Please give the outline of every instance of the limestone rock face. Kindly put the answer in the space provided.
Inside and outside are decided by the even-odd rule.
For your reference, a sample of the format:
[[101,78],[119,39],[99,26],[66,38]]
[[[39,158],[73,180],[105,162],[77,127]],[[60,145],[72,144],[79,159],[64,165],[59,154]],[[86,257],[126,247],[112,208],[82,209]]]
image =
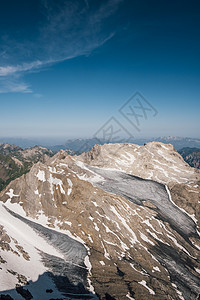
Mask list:
[[142,146],[131,144],[104,144],[103,146],[95,145],[90,151],[79,156],[80,159],[87,164],[103,168],[111,168],[125,172],[132,175],[141,177],[141,178],[154,180],[165,184],[176,183],[184,183],[189,181],[187,180],[197,180],[200,175],[200,171],[191,167],[185,162],[180,154],[175,151],[174,147],[170,144],[167,145],[159,142],[151,142]]
[[[0,295],[9,295],[14,299],[21,299],[17,287],[21,287],[37,299],[137,299],[197,299],[200,294],[200,252],[199,231],[200,213],[199,209],[200,193],[200,172],[188,166],[172,146],[154,142],[143,146],[128,144],[109,144],[101,146],[95,145],[90,152],[77,156],[70,156],[63,150],[43,163],[39,162],[32,167],[30,172],[11,182],[0,194],[0,278],[1,286]],[[50,294],[45,291],[52,290]]]

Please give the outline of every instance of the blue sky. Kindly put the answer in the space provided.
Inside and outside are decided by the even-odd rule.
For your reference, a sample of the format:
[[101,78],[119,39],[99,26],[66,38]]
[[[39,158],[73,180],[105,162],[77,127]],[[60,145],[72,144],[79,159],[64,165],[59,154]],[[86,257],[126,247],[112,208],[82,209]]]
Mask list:
[[[100,0],[71,1],[63,0],[31,0],[27,1],[3,0],[0,4],[0,98],[1,104],[0,137],[44,137],[55,138],[91,137],[112,115],[135,137],[182,136],[187,136],[200,138],[199,130],[200,92],[200,2],[196,1]],[[120,107],[138,90],[145,98],[158,112],[155,117],[150,113],[146,119],[141,117],[139,132],[119,112]]]

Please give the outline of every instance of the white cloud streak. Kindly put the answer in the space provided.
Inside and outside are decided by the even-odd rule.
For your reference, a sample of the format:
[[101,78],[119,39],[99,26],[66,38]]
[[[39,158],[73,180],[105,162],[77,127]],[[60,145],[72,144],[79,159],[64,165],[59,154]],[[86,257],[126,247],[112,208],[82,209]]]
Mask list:
[[[39,35],[35,41],[24,41],[21,45],[14,41],[15,47],[6,45],[1,58],[0,54],[0,93],[7,92],[32,92],[28,85],[20,81],[20,76],[22,77],[28,72],[32,72],[36,70],[40,70],[44,67],[62,61],[74,58],[83,55],[88,55],[95,49],[101,46],[114,36],[115,32],[115,25],[111,28],[104,28],[107,19],[114,14],[123,0],[109,0],[100,2],[99,6],[93,10],[90,7],[92,2],[85,0],[80,1],[76,0],[72,1],[68,0],[57,1],[53,0],[41,0],[44,15],[46,20],[39,29]],[[9,58],[13,60],[20,61],[17,65],[9,63]],[[5,55],[7,64],[1,64]],[[15,54],[12,49],[18,49]],[[17,75],[18,80],[15,79]]]
[[3,80],[0,80],[0,94],[5,93],[32,93],[32,91],[28,85],[22,81],[23,80],[18,81],[15,79],[11,78],[7,78]]
[[33,70],[42,66],[43,64],[43,63],[39,61],[34,61],[36,62],[28,63],[23,63],[22,65],[10,66],[0,67],[0,76],[7,76],[12,75],[19,72],[24,72]]

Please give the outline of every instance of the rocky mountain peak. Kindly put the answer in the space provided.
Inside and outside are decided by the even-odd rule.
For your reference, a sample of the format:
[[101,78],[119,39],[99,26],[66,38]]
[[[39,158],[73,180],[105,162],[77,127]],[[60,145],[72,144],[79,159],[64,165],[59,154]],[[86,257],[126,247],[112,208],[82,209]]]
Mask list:
[[81,154],[78,158],[79,159],[87,164],[104,168],[111,168],[116,170],[123,171],[129,174],[141,177],[147,179],[151,179],[163,183],[183,183],[191,179],[197,180],[200,173],[198,170],[192,169],[189,166],[171,144],[167,145],[160,142],[151,142],[141,146],[127,143],[121,144],[113,144],[95,145],[89,152]]
[[14,145],[11,145],[7,143],[0,143],[0,152],[5,155],[7,155],[14,152],[22,150],[23,149],[19,147],[13,144]]

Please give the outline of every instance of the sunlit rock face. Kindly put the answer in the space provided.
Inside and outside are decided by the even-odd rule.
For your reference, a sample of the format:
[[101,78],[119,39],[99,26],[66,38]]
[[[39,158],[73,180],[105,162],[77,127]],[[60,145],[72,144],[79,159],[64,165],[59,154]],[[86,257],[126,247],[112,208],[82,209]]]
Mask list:
[[61,151],[44,163],[39,162],[32,167],[30,172],[10,183],[0,194],[1,205],[0,210],[0,275],[1,289],[0,294],[9,295],[14,299],[22,299],[21,294],[28,290],[35,299],[173,299],[197,299],[200,292],[200,264],[199,257],[200,251],[199,232],[200,172],[188,166],[172,146],[156,142],[141,146],[130,144],[110,144],[94,146],[90,152],[71,157],[65,151]]
[[146,179],[151,179],[165,184],[176,183],[186,183],[191,180],[197,180],[199,177],[199,170],[192,168],[185,162],[180,154],[175,151],[174,147],[170,144],[167,145],[159,142],[151,142],[142,146],[131,144],[106,144],[102,146],[96,145],[92,148],[90,152],[84,153],[78,158],[89,165],[105,168],[111,168],[122,171],[128,174],[134,175]]

